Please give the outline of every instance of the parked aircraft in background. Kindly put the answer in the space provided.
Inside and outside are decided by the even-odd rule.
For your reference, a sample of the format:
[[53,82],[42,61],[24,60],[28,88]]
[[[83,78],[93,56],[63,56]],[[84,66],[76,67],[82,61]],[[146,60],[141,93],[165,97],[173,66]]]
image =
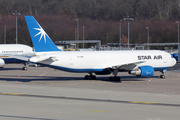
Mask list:
[[96,79],[96,76],[92,74],[100,75],[111,74],[111,72],[114,76],[109,78],[111,79],[109,80],[116,80],[121,81],[119,76],[118,78],[117,73],[122,71],[126,71],[133,75],[145,77],[149,77],[153,75],[155,70],[156,71],[160,71],[163,73],[159,76],[162,78],[165,78],[164,72],[165,72],[167,68],[174,66],[176,64],[176,60],[168,53],[163,51],[155,50],[138,50],[130,51],[132,50],[126,51],[72,51],[64,52],[66,51],[61,51],[57,48],[53,42],[43,29],[37,22],[34,18],[33,16],[25,16],[25,17],[30,34],[34,47],[36,54],[36,56],[30,58],[29,60],[30,62],[39,64],[57,69],[66,71],[71,72],[88,73],[90,74],[85,76],[85,79]]
[[5,64],[12,63],[24,63],[24,67],[21,69],[25,70],[27,69],[26,64],[28,61],[21,60],[17,58],[11,57],[13,55],[25,55],[30,56],[35,55],[35,52],[34,52],[32,47],[26,45],[20,44],[0,44],[0,67],[3,68]]

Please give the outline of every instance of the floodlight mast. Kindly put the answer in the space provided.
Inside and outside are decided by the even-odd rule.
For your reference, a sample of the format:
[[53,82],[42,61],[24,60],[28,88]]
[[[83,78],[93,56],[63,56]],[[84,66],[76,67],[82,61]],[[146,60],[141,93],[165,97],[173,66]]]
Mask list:
[[179,21],[176,21],[176,22],[178,25],[178,64],[180,61],[180,52],[179,39]]
[[[77,39],[75,40],[79,41],[79,20],[78,19],[74,19],[77,21]],[[79,43],[77,43],[77,49],[79,49]]]
[[124,21],[128,21],[128,50],[129,48],[129,40],[130,42],[129,38],[130,34],[129,31],[129,21],[134,21],[134,18],[129,18],[129,15],[128,17],[123,19]]
[[17,21],[17,16],[20,15],[22,15],[16,11],[18,10],[16,10],[15,13],[11,13],[16,16],[16,44],[18,44],[18,34]]
[[149,51],[149,27],[146,27],[147,31],[147,45]]
[[120,20],[120,24],[119,33],[119,41],[120,51],[121,49],[121,26],[122,20]]

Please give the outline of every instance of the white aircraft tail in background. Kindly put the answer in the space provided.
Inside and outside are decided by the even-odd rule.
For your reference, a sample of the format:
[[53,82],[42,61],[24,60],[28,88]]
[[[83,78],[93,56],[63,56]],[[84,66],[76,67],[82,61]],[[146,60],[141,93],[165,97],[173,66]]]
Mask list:
[[116,80],[121,81],[119,76],[117,78],[117,73],[122,71],[126,71],[130,74],[138,76],[147,77],[153,76],[155,70],[156,71],[161,71],[162,73],[160,77],[165,78],[164,72],[165,72],[167,68],[174,66],[176,63],[176,59],[172,58],[170,54],[164,51],[155,50],[151,50],[117,51],[65,51],[61,51],[57,48],[53,42],[43,29],[37,22],[34,18],[33,16],[25,16],[25,17],[30,34],[37,56],[30,58],[29,61],[33,63],[39,64],[57,69],[72,72],[88,73],[90,74],[85,76],[85,79],[96,79],[96,76],[92,74],[100,75],[111,74],[111,72],[114,76],[109,78],[111,79],[109,80]]

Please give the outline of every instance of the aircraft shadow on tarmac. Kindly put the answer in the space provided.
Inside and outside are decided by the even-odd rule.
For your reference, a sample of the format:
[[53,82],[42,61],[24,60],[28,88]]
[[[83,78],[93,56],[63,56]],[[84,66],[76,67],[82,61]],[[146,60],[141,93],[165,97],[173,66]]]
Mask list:
[[[84,77],[60,77],[44,76],[24,76],[8,75],[1,75],[0,81],[17,81],[24,82],[39,81],[87,81],[89,80],[84,80]],[[151,79],[149,78],[145,78],[133,76],[121,76],[121,80],[124,81],[145,81],[147,79]],[[120,82],[118,81],[109,81],[109,76],[106,77],[97,77],[96,80],[97,81],[114,82]],[[152,76],[152,78],[159,78],[159,76]]]
[[22,70],[22,68],[2,68],[0,71],[7,71],[10,70],[8,71],[15,70]]

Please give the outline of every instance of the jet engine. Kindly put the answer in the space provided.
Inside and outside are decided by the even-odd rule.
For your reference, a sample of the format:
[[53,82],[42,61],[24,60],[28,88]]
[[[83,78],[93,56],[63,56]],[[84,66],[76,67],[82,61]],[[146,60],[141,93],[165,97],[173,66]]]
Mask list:
[[4,60],[2,59],[0,59],[0,68],[4,68],[5,64]]
[[136,75],[136,76],[149,77],[153,75],[154,73],[154,69],[150,66],[142,66],[137,69],[132,71],[129,71],[129,74]]

